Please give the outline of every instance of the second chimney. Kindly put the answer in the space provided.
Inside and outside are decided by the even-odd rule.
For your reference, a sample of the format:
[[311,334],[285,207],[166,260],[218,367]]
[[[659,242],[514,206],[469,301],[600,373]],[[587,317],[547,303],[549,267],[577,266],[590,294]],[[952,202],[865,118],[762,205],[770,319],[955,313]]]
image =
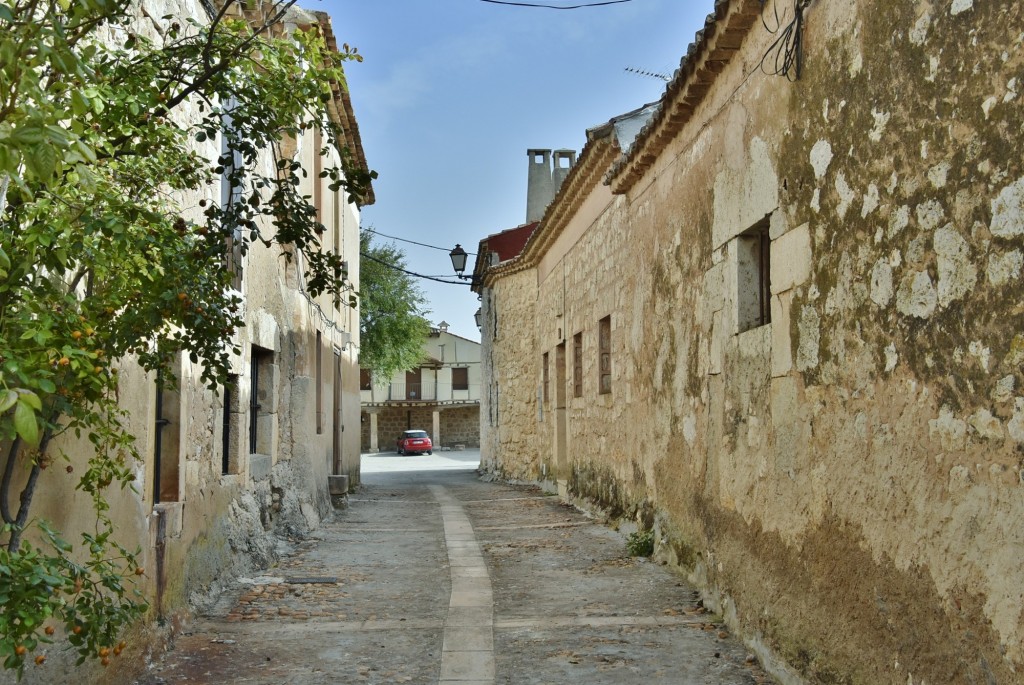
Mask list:
[[531,149],[527,151],[529,159],[526,223],[539,221],[575,162],[575,152],[571,150],[555,150],[552,158],[552,151],[548,149]]

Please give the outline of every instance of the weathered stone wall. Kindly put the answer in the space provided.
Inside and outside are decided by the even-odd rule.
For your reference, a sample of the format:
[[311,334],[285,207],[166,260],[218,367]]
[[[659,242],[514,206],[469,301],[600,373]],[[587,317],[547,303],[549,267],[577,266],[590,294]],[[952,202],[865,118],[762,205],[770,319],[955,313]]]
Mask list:
[[[435,447],[449,447],[459,444],[469,447],[478,447],[480,443],[480,410],[478,406],[442,408],[439,415],[440,429],[440,439],[433,434],[433,413],[435,408],[427,406],[415,407],[394,406],[377,409],[379,449],[383,452],[394,451],[397,437],[405,430],[420,429],[427,431],[434,442]],[[362,450],[367,453],[370,448],[370,423],[368,414],[364,414],[361,428]]]
[[489,379],[481,399],[480,418],[480,436],[481,464],[507,478],[533,480],[540,478],[541,468],[536,432],[538,367],[536,360],[537,354],[533,321],[536,308],[536,276],[533,269],[515,274],[501,280],[488,290],[482,300],[482,365],[483,377]]
[[[819,0],[806,11],[804,78],[794,83],[758,71],[761,57],[775,38],[757,24],[688,123],[625,196],[618,196],[537,289],[532,269],[494,283],[499,324],[516,329],[515,339],[484,337],[485,374],[499,385],[499,425],[488,427],[488,406],[483,408],[485,466],[507,477],[540,479],[552,442],[551,411],[537,412],[543,352],[553,365],[557,343],[566,341],[569,494],[658,527],[659,554],[685,567],[744,635],[785,659],[790,673],[816,683],[1020,683],[1024,665],[1024,525],[1024,396],[1021,270],[1024,266],[1024,187],[1021,79],[1024,74],[1024,10],[1015,3],[847,3]],[[771,323],[743,331],[741,311],[750,295],[743,233],[767,216],[771,228]],[[609,314],[612,324],[612,393],[597,394],[598,321]],[[573,335],[583,335],[583,398],[572,398]]]
[[449,447],[456,445],[462,445],[468,447],[480,447],[480,410],[478,405],[471,407],[462,407],[442,410],[440,416],[440,446]]

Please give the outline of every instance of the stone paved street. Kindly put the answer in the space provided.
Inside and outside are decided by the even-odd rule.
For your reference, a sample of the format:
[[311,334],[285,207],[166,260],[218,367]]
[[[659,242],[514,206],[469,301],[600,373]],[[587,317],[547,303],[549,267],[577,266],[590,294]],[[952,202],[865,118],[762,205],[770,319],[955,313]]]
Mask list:
[[245,581],[209,615],[199,618],[137,685],[164,685],[174,683],[332,684],[336,683],[507,684],[532,683],[758,684],[771,682],[748,653],[699,602],[696,594],[663,566],[626,556],[624,537],[533,487],[485,483],[476,478],[476,452],[451,452],[413,458],[387,454],[363,458],[364,482],[344,509],[264,576]]

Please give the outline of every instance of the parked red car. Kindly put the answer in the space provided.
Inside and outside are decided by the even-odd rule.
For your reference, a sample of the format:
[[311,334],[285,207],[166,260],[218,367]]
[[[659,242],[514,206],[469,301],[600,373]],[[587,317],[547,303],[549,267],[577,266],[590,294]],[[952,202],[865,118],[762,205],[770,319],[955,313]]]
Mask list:
[[432,454],[432,442],[426,431],[422,430],[406,430],[397,440],[397,451],[399,455],[418,453]]

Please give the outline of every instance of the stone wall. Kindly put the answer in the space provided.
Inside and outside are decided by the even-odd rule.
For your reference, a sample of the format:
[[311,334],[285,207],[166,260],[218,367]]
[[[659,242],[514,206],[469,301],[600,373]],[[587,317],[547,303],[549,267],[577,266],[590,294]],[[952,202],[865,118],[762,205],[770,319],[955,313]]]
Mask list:
[[474,406],[446,409],[440,413],[440,446],[449,447],[456,445],[461,445],[474,448],[480,446],[480,410],[478,405]]
[[[449,447],[459,444],[469,447],[479,447],[480,441],[479,406],[440,408],[440,442],[433,433],[433,414],[436,407],[428,406],[410,407],[394,406],[377,409],[379,450],[383,452],[394,451],[397,437],[405,430],[420,429],[425,430],[431,437],[436,447]],[[361,428],[362,452],[370,452],[370,425],[369,414],[364,411]]]
[[[1024,74],[1024,10],[1015,3],[879,3],[818,0],[805,12],[805,72],[796,83],[762,73],[756,67],[774,39],[757,21],[682,130],[651,151],[653,162],[563,254],[544,256],[559,263],[539,285],[534,268],[502,277],[490,285],[500,330],[516,330],[514,338],[484,335],[485,372],[498,399],[496,426],[488,426],[489,406],[482,408],[484,464],[506,477],[541,479],[552,470],[552,411],[538,411],[543,353],[553,362],[559,343],[567,344],[567,477],[570,496],[656,528],[660,557],[682,566],[754,647],[787,663],[774,669],[792,681],[859,683],[1019,682],[1024,663],[1024,570],[1024,461],[1024,315],[1020,277],[1024,262],[1024,184],[1021,79]],[[744,312],[750,297],[749,231],[764,224],[770,240],[770,323],[747,328]],[[611,315],[612,393],[597,393],[598,320]],[[573,338],[583,334],[583,397],[572,397]],[[732,9],[758,5],[734,0]]]

